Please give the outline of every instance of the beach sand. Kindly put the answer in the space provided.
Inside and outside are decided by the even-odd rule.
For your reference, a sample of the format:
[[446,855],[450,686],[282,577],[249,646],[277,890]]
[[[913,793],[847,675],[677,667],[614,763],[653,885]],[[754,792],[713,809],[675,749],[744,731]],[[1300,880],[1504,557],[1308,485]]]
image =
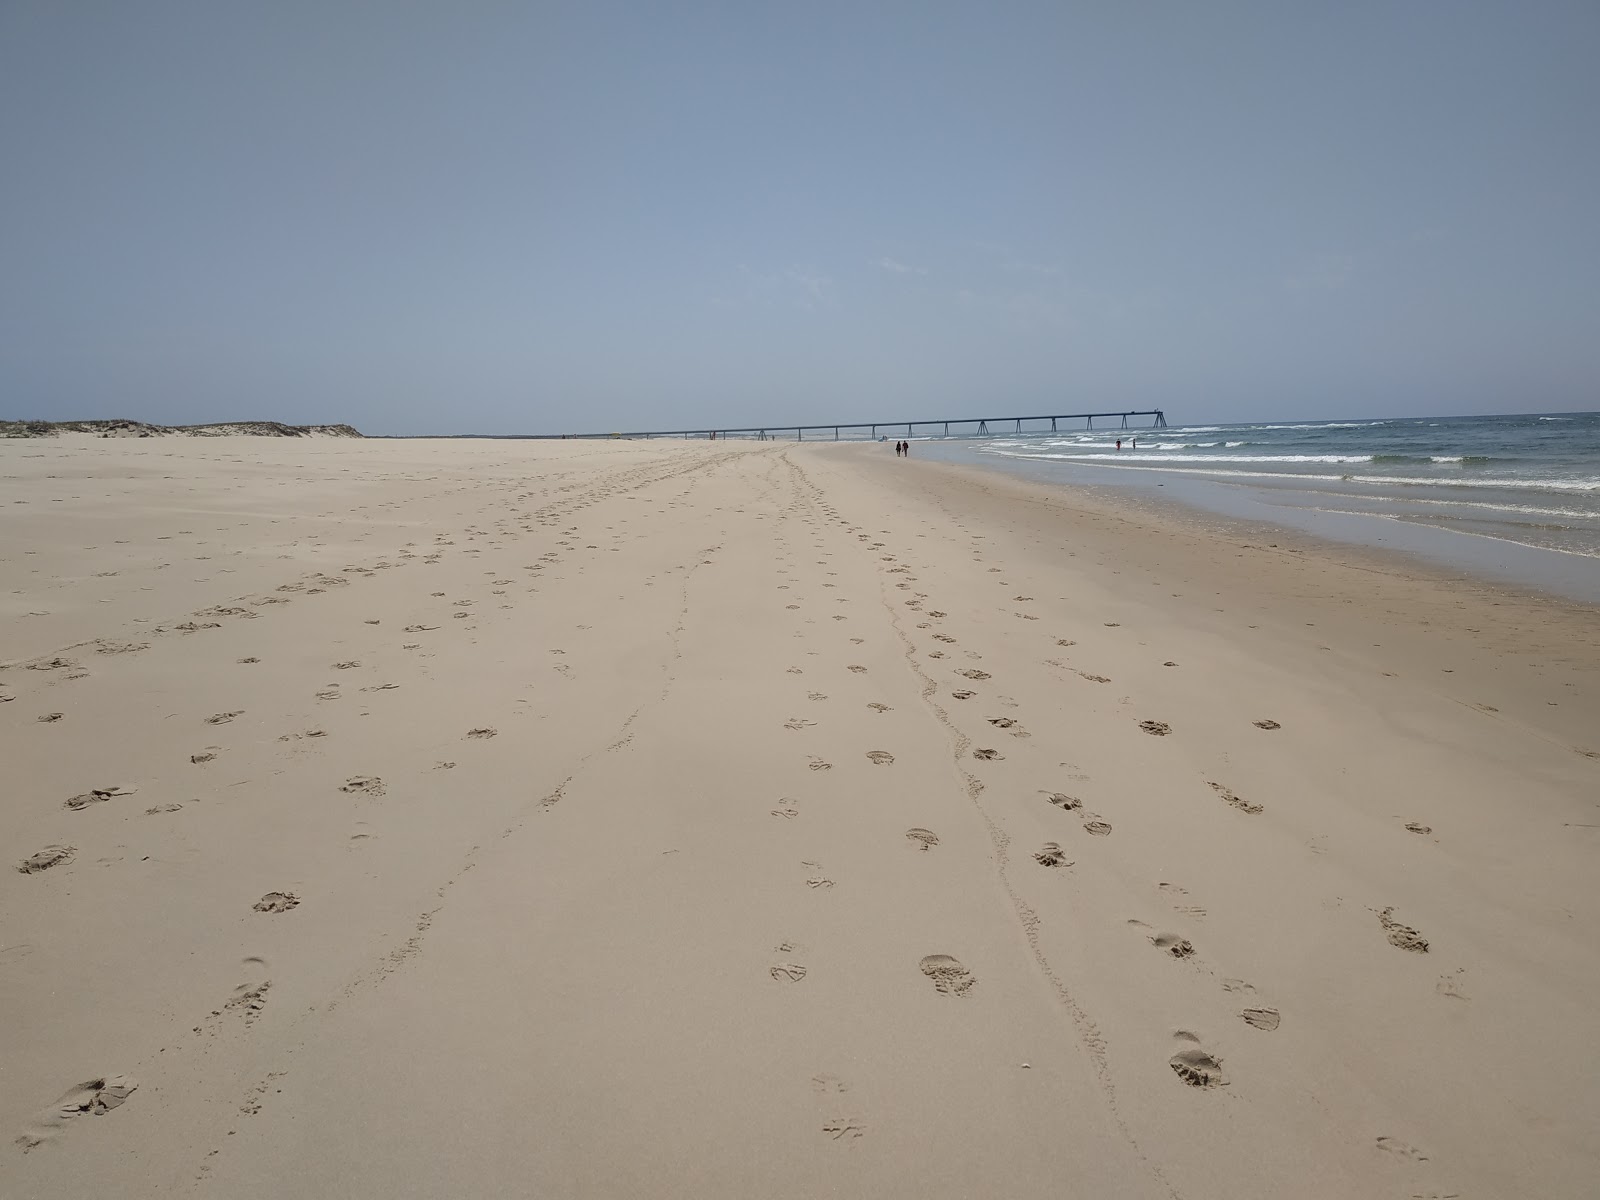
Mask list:
[[792,1197],[1589,1197],[1600,1187],[1599,944],[1600,624],[1593,611],[1179,511],[1125,508],[1000,475],[894,458],[889,447],[730,443],[118,439],[0,442],[0,747],[6,766],[0,907],[0,1195]]

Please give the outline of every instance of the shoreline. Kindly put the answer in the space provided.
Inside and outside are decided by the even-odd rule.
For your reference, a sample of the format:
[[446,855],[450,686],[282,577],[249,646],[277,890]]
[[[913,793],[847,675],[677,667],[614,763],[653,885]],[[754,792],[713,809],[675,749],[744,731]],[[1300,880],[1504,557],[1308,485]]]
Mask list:
[[1050,1196],[1069,1178],[1084,1194],[1215,1200],[1431,1194],[1587,1197],[1600,1164],[1599,1087],[1577,1047],[1600,1037],[1593,855],[1600,832],[1600,634],[1592,608],[1239,524],[850,444],[88,439],[0,448],[0,493],[13,535],[0,553],[0,747],[14,770],[0,824],[16,869],[0,872],[0,1006],[6,1011],[0,1193],[426,1196],[444,1194]]
[[1462,571],[1484,582],[1591,605],[1600,605],[1600,557],[1576,550],[1538,546],[1489,533],[1448,528],[1389,514],[1301,506],[1288,501],[1305,494],[1287,485],[1277,487],[1207,478],[1203,474],[1051,462],[1047,460],[984,454],[971,447],[929,442],[932,460],[1014,475],[1055,486],[1122,498],[1126,504],[1175,504],[1204,517],[1236,520],[1260,533],[1270,528],[1329,547],[1350,546],[1399,555],[1428,571]]

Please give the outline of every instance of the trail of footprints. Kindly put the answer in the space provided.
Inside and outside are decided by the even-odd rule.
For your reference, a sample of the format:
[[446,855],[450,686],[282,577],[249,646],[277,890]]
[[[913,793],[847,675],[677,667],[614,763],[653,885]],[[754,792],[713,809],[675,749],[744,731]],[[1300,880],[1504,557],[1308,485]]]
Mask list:
[[[489,539],[487,545],[509,547],[520,534],[559,526],[561,518],[615,492],[641,488],[714,464],[703,462],[669,469],[638,470],[602,478],[583,494],[517,513],[512,520],[495,522],[500,537]],[[139,1086],[129,1075],[109,1075],[76,1085],[32,1122],[15,1141],[26,1152],[57,1136],[68,1122],[80,1115],[104,1115],[126,1102]],[[264,959],[252,956],[243,959],[241,983],[221,1006],[191,1029],[194,1036],[216,1039],[230,1023],[247,1030],[263,1017],[272,985]],[[432,553],[414,553],[415,542],[370,566],[352,565],[336,576],[319,571],[281,585],[277,592],[312,597],[349,586],[353,580],[411,562],[421,566],[436,565],[456,539],[440,533]],[[152,625],[147,637],[199,636],[222,627],[225,620],[252,621],[292,601],[288,595],[264,595],[196,611],[194,618]],[[80,850],[63,837],[14,862],[18,873],[33,876],[72,869]],[[77,660],[58,653],[20,664],[52,686],[91,678],[93,673]],[[102,782],[61,802],[66,811],[79,815],[104,806],[114,809],[139,788]],[[288,919],[305,901],[292,891],[278,889],[241,903],[260,919]],[[386,795],[385,781],[376,775],[356,775],[332,786],[355,800],[376,800]],[[428,600],[447,600],[462,633],[472,634],[478,599],[433,591]],[[88,644],[99,655],[125,654],[152,650],[154,641],[126,642],[102,638]],[[529,592],[536,592],[541,574],[562,563],[562,552],[550,549],[525,568]],[[244,705],[195,719],[219,730],[249,716]],[[409,635],[438,633],[444,613],[433,607],[435,617],[396,627]],[[283,733],[275,739],[292,747],[328,736],[324,729]],[[486,572],[493,580],[487,596],[504,599],[514,581],[504,570]],[[337,701],[346,693],[336,679],[306,692],[320,701]],[[356,819],[348,841],[352,850],[374,838],[371,822]],[[205,766],[229,748],[209,746],[188,756],[190,765]],[[364,665],[358,657],[341,657],[327,668],[333,672],[359,672]],[[565,527],[556,544],[570,553],[577,548],[578,526]],[[497,736],[497,728],[485,725],[466,730],[465,739],[484,742]],[[164,802],[144,809],[146,816],[182,812],[184,802]],[[68,711],[50,711],[36,717],[41,726],[68,721]],[[397,690],[397,684],[378,682],[358,689],[369,694]],[[234,657],[237,666],[257,666],[264,660],[257,654]],[[260,1093],[241,1110],[248,1115],[261,1110]],[[464,540],[473,541],[485,531],[469,526]],[[790,965],[788,978],[804,978],[804,968]],[[361,625],[382,627],[381,618],[364,617]],[[422,641],[401,644],[404,651],[422,650]],[[832,888],[832,881],[818,878],[812,886]],[[0,703],[18,697],[0,690]],[[583,543],[583,550],[600,549],[597,543]]]
[[[1168,1066],[1183,1084],[1199,1090],[1222,1087],[1228,1082],[1219,1059],[1205,1049],[1197,1035],[1179,1030]],[[63,1121],[80,1113],[104,1113],[123,1103],[138,1085],[121,1076],[78,1084],[52,1111]],[[967,999],[977,988],[978,978],[954,956],[938,952],[926,955],[915,965],[937,997]],[[212,1018],[238,1013],[247,1027],[261,1016],[271,984],[260,959],[247,959],[247,980]],[[562,527],[556,546],[524,568],[528,592],[537,591],[539,580],[563,565],[562,554],[578,555],[599,545],[582,541],[576,525]],[[1240,980],[1224,981],[1227,991],[1243,993],[1249,1002],[1237,1014],[1248,1027],[1267,1033],[1279,1029],[1280,1011],[1254,1001],[1254,988]],[[1078,819],[1086,835],[1110,837],[1113,826],[1098,814],[1085,811],[1082,800],[1063,791],[1042,791],[1049,804]],[[915,592],[901,604],[928,634],[941,647],[959,647],[959,639],[933,624],[948,617],[944,610],[924,607],[929,595]],[[850,530],[869,551],[885,551],[888,545],[850,525],[831,508],[792,462],[788,464],[795,495],[805,489],[827,520]],[[1392,907],[1377,913],[1380,926],[1391,946],[1414,953],[1428,953],[1429,943],[1419,932],[1395,919]],[[64,842],[47,845],[18,863],[17,871],[35,875],[70,865],[77,848]],[[809,969],[792,958],[798,946],[783,942],[768,970],[772,981],[785,987],[803,986]],[[819,1124],[824,1135],[838,1142],[860,1139],[867,1127],[857,1117],[831,1114]],[[1172,932],[1148,934],[1151,946],[1171,959],[1194,960],[1198,951],[1188,939]],[[246,601],[253,607],[217,606],[194,616],[257,620],[262,608],[291,601],[271,596]],[[136,789],[112,785],[93,789],[65,801],[68,808],[79,812],[130,794]],[[352,579],[318,572],[278,590],[313,595],[349,585]],[[57,656],[27,664],[29,669],[67,680],[85,679],[90,673],[73,660]],[[251,906],[256,913],[274,916],[290,913],[303,903],[292,891],[268,892]],[[454,540],[440,534],[431,553],[417,554],[410,548],[395,556],[397,562],[379,561],[377,570],[411,562],[423,567],[437,563]],[[516,515],[523,533],[554,526],[584,504]],[[918,577],[894,555],[882,552],[880,569],[899,592],[912,592]],[[337,790],[356,797],[374,799],[384,796],[385,782],[374,774],[348,777]],[[1041,869],[1063,871],[1074,866],[1058,841],[1048,841],[1030,856]],[[1228,806],[1245,815],[1260,815],[1265,807],[1240,797],[1222,783],[1207,780],[1207,786]],[[914,826],[903,834],[913,854],[933,854],[941,840],[933,830]],[[450,618],[471,624],[475,619],[475,599],[432,592],[430,600],[449,600]],[[218,620],[191,620],[153,629],[152,634],[189,636],[220,627]],[[1030,733],[1012,716],[984,716],[986,727],[1020,740]],[[783,797],[769,811],[782,824],[803,819],[799,801]],[[830,892],[836,884],[809,861],[805,885],[813,893]],[[817,1075],[813,1082],[819,1094],[835,1097],[849,1088],[830,1075]],[[976,666],[955,669],[952,675],[972,685],[991,682],[992,674]],[[102,654],[146,651],[151,644],[101,642],[96,648]],[[423,618],[401,628],[408,635],[439,633],[443,626]],[[204,723],[221,727],[248,715],[243,708],[212,714]],[[1173,732],[1167,723],[1147,718],[1137,724],[1145,733],[1162,738]],[[514,580],[492,570],[491,596],[504,597]],[[47,1136],[53,1120],[45,1119],[41,1127],[20,1139],[27,1148]],[[867,752],[871,765],[891,767],[896,759],[889,750]],[[341,685],[332,681],[314,695],[322,702],[340,699]],[[806,765],[811,772],[831,771],[833,764],[821,755],[809,755]],[[353,847],[373,836],[367,822],[358,821],[350,840]],[[974,758],[995,763],[1005,758],[996,749],[979,747],[972,752]],[[468,729],[465,738],[482,741],[497,736],[493,726]],[[980,695],[972,687],[958,686],[947,692],[958,703]],[[190,757],[193,764],[210,763],[223,748],[210,747]],[[325,737],[323,730],[281,735],[280,742]],[[331,670],[343,672],[361,669],[360,659],[334,661]],[[1177,904],[1176,911],[1196,919],[1205,916],[1203,907]],[[817,723],[797,716],[786,723],[791,730],[804,731]],[[797,578],[784,569],[778,589],[792,593]],[[1078,676],[1095,683],[1109,682],[1107,677],[1071,668]],[[805,613],[806,599],[799,595],[784,610]],[[849,674],[868,675],[868,667],[858,663],[844,663]],[[879,716],[892,710],[887,704],[875,701],[866,706]],[[178,811],[182,805],[168,803],[146,810],[150,813]],[[37,718],[42,723],[61,721],[66,714],[54,711]],[[812,690],[805,695],[810,702],[827,701],[827,694]],[[820,542],[812,542],[823,555],[815,564],[826,567],[830,559]],[[372,568],[351,567],[346,572],[357,577],[372,574]],[[1074,639],[1051,638],[1057,648],[1076,646]],[[1255,721],[1261,730],[1278,730],[1277,721]],[[929,658],[946,659],[946,649],[925,650]],[[241,666],[262,661],[254,655],[236,659]],[[1019,594],[1011,598],[1017,605],[1032,602],[1032,597]],[[1013,615],[1030,621],[1039,619],[1033,614],[1015,610]],[[406,650],[421,650],[424,641],[404,644]],[[847,644],[859,647],[865,639],[852,635]],[[571,669],[557,663],[556,672],[569,675]],[[970,660],[982,657],[969,650],[961,652]],[[1406,827],[1418,833],[1431,831],[1413,824]],[[362,691],[393,689],[391,683]],[[835,623],[847,619],[841,614],[830,614]],[[850,603],[850,596],[838,596],[836,603]],[[789,673],[804,674],[802,667],[791,666]],[[671,477],[669,472],[639,486]],[[503,525],[500,532],[515,535]],[[375,618],[363,624],[380,625]]]
[[[1168,1064],[1178,1082],[1197,1090],[1219,1089],[1230,1083],[1221,1059],[1194,1032],[1177,1030]],[[928,594],[916,592],[900,604],[911,612],[916,630],[926,633],[931,644],[916,652],[934,663],[945,661],[961,639],[938,625],[948,613],[932,606]],[[917,965],[938,996],[963,998],[974,992],[977,979],[954,955],[930,953]],[[915,572],[869,533],[835,516],[834,520],[855,536],[864,549],[879,554],[880,570],[894,592],[911,592],[917,580]],[[1277,1008],[1260,1003],[1251,984],[1227,979],[1224,990],[1243,994],[1246,1002],[1235,1009],[1239,1022],[1253,1030],[1269,1034],[1279,1029],[1283,1016]],[[1104,838],[1113,835],[1113,824],[1099,813],[1087,811],[1081,798],[1064,791],[1042,790],[1040,794],[1053,806],[1077,818],[1085,835]],[[1145,934],[1152,949],[1178,963],[1199,964],[1199,952],[1191,939],[1179,933],[1153,930]],[[1378,913],[1381,928],[1393,946],[1416,953],[1427,953],[1427,940],[1394,917],[1392,908]],[[948,669],[961,684],[943,693],[958,703],[978,698],[980,685],[992,682],[992,673],[979,666],[964,665]],[[1241,816],[1259,817],[1267,806],[1237,793],[1224,782],[1204,780],[1211,793]],[[1060,841],[1046,842],[1030,855],[1033,862],[1048,871],[1063,871],[1073,866]],[[1207,916],[1205,906],[1188,902],[1185,890],[1164,882],[1159,887],[1177,915],[1199,922]],[[981,718],[988,728],[1022,740],[1030,735],[1016,716],[986,715]],[[938,836],[929,829],[914,826],[903,834],[915,854],[931,854],[939,844]],[[1173,727],[1166,721],[1147,717],[1136,721],[1138,730],[1158,739],[1173,735]],[[979,745],[971,748],[971,757],[984,762],[1001,762],[1006,757],[996,749]],[[1110,684],[1107,674],[1071,667],[1073,674],[1093,684]],[[879,765],[891,765],[894,757],[888,751],[874,751],[868,758]],[[1077,639],[1051,636],[1051,642],[1061,650],[1077,646]],[[1263,719],[1252,722],[1263,731],[1279,730],[1277,721]],[[1034,597],[1017,593],[1012,603],[1028,605]],[[809,764],[816,771],[831,765],[816,756]],[[1029,620],[1039,619],[1032,612],[1014,611],[1013,615]],[[1405,827],[1413,833],[1432,832],[1414,823]],[[863,675],[867,668],[851,663],[848,670]],[[1121,628],[1117,621],[1103,622],[1107,629]],[[1179,665],[1169,659],[1160,665],[1172,669]],[[774,810],[788,817],[796,810]],[[870,707],[883,712],[886,707],[875,703]],[[969,660],[982,657],[966,650]],[[1210,971],[1201,965],[1202,977]]]

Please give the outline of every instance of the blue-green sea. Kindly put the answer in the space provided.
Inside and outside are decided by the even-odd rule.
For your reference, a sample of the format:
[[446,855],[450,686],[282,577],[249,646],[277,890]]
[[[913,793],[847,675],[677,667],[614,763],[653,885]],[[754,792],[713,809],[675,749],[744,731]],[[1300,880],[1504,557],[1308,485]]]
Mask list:
[[1140,430],[1098,429],[1004,436],[979,441],[974,448],[984,455],[1091,468],[1099,481],[1117,478],[1101,472],[1136,472],[1140,481],[1187,478],[1241,486],[1286,507],[1381,517],[1515,542],[1529,546],[1600,558],[1600,412],[1559,414],[1192,425]]

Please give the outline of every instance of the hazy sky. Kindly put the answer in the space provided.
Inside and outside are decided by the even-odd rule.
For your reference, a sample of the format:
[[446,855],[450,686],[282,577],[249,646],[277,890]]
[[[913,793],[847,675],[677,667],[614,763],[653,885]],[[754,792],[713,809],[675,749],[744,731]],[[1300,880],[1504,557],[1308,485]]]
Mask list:
[[572,3],[0,0],[0,416],[349,421],[368,432],[535,432],[1162,407],[1176,421],[1565,410],[1600,406],[1600,2],[1037,2]]

